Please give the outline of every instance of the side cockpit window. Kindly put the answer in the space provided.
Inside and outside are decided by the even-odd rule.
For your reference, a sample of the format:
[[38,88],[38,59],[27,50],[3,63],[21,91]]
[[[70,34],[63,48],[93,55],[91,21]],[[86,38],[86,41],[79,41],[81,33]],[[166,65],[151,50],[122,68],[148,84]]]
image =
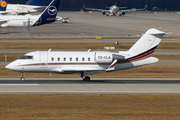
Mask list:
[[25,56],[23,56],[18,59],[33,59],[33,56],[23,55]]

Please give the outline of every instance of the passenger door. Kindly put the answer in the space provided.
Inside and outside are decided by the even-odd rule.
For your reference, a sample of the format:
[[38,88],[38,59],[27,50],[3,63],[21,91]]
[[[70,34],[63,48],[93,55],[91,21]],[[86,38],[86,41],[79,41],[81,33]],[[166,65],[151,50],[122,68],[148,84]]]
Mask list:
[[41,51],[40,54],[40,67],[48,67],[48,52],[46,51]]

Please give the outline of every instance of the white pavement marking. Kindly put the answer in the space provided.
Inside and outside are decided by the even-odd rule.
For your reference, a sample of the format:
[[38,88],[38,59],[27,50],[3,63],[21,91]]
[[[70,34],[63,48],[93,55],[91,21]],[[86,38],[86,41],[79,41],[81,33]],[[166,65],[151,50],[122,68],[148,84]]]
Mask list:
[[39,84],[0,84],[0,86],[39,86]]

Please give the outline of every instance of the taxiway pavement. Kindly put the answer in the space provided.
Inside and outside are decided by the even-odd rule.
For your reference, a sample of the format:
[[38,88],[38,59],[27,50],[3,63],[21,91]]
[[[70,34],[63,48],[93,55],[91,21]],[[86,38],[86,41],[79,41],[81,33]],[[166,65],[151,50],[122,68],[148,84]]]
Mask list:
[[19,78],[0,78],[0,93],[34,93],[67,93],[72,94],[76,93],[85,94],[91,93],[94,94],[102,93],[100,94],[119,94],[126,93],[130,94],[137,93],[164,93],[176,93],[180,94],[180,78],[92,78],[92,81],[88,82],[81,80],[81,78],[28,78],[27,77],[25,81],[20,81]]
[[[145,13],[141,14],[137,13],[133,14],[125,14],[127,15],[121,17],[117,16],[114,17],[104,16],[101,13],[97,12],[90,13],[86,12],[59,12],[57,16],[68,17],[70,21],[70,23],[66,24],[67,23],[62,23],[62,21],[58,21],[54,23],[30,28],[31,34],[33,36],[57,36],[61,37],[66,36],[141,36],[146,31],[151,28],[155,28],[160,30],[163,31],[170,32],[172,33],[166,36],[179,36],[180,34],[179,23],[180,25],[180,15],[178,14],[153,14]],[[1,28],[1,32],[4,33],[9,32],[9,34],[2,34],[2,36],[12,36],[12,37],[16,36],[21,36],[23,35],[22,30],[22,28]]]

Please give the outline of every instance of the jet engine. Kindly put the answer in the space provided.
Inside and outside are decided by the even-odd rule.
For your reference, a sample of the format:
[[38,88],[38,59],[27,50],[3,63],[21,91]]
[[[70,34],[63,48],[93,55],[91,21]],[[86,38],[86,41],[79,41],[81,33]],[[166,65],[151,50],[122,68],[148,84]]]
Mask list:
[[105,15],[107,13],[104,11],[102,11],[102,14]]
[[125,12],[124,11],[120,13],[119,16],[121,16],[125,15]]
[[98,63],[110,63],[114,60],[113,59],[112,53],[106,52],[96,52],[95,55],[95,61]]
[[125,60],[125,57],[118,54],[113,54],[109,52],[96,52],[95,55],[95,61],[98,63],[112,63],[115,59],[119,61],[119,60],[122,61],[120,60]]

